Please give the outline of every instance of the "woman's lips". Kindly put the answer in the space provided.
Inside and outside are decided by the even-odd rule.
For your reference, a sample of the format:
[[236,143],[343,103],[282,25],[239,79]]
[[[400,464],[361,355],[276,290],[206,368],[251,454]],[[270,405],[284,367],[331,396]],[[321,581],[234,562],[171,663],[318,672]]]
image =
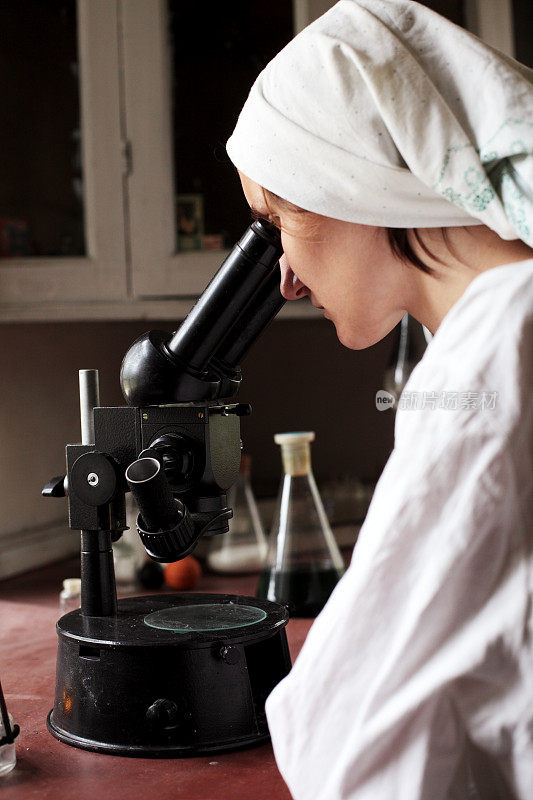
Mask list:
[[[312,305],[317,309],[320,310],[324,310],[325,307],[321,305],[316,304],[312,296],[310,297]],[[324,316],[328,316],[325,313],[324,311]]]

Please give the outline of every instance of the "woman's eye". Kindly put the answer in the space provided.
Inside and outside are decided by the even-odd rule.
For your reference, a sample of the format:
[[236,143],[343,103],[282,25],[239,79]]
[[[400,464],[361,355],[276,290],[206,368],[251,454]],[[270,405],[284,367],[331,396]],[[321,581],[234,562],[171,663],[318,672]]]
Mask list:
[[251,213],[253,220],[263,220],[268,222],[272,224],[281,230],[281,221],[279,216],[270,214],[262,214],[254,210]]

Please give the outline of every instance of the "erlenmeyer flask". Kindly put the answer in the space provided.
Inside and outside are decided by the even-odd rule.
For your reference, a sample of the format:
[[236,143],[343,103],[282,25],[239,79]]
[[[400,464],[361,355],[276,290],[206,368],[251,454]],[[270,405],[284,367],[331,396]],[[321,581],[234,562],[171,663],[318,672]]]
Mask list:
[[260,571],[264,565],[267,548],[266,538],[250,481],[251,457],[243,453],[238,479],[228,492],[228,504],[233,510],[233,517],[229,522],[229,532],[213,537],[210,543],[206,560],[208,566],[212,571],[220,573],[243,573]]
[[315,438],[314,432],[275,434],[275,442],[281,445],[284,470],[271,532],[266,564],[259,581],[257,596],[287,604],[291,616],[312,617],[319,613],[344,571],[344,563],[327,519],[311,468],[310,442]]

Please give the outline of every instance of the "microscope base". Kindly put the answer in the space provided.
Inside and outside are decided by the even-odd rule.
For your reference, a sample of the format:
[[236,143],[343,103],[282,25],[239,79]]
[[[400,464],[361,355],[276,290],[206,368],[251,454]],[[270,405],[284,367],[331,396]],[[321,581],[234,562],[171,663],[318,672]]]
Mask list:
[[58,648],[55,702],[47,720],[48,729],[55,738],[74,747],[109,754],[144,757],[185,757],[249,747],[267,741],[269,737],[264,708],[266,698],[274,687],[289,671],[291,666],[285,631],[289,616],[285,607],[261,599],[229,595],[207,595],[186,593],[119,599],[117,617],[84,617],[79,609],[58,620]]

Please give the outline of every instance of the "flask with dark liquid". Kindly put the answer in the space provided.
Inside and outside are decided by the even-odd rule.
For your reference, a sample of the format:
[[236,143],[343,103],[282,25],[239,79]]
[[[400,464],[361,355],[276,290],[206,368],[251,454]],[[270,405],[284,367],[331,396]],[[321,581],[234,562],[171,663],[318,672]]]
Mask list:
[[290,616],[313,617],[320,612],[344,571],[344,563],[330,527],[311,468],[310,442],[316,437],[313,432],[275,434],[274,440],[281,445],[284,471],[279,492],[270,538],[265,568],[261,574],[256,596],[288,605]]

